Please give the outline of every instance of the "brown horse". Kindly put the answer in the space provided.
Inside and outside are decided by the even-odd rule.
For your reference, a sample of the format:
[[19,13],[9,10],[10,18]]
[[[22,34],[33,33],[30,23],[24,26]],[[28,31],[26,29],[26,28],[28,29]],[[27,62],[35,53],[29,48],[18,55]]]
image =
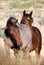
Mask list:
[[[16,24],[18,22],[16,18],[12,17],[10,17],[7,21],[6,27],[0,29],[4,29],[4,35],[5,33],[4,38],[5,46],[6,52],[9,56],[10,54],[10,48],[14,50],[14,53],[16,53],[16,50],[19,50],[21,44],[19,38],[20,40],[18,28]],[[14,39],[13,37],[10,33],[11,27],[14,33]],[[18,45],[18,43],[19,43],[19,44]]]
[[29,26],[32,32],[32,47],[30,51],[31,51],[35,50],[37,55],[41,56],[40,55],[40,54],[42,43],[42,38],[41,33],[37,27],[33,26],[32,25],[33,21],[32,14],[32,10],[29,14],[27,13],[26,12],[24,9],[23,14],[21,21],[21,24],[24,24],[28,26],[28,28]]
[[9,29],[10,33],[15,40],[17,41],[17,45],[20,46],[21,51],[23,49],[24,51],[25,47],[28,51],[29,46],[31,48],[32,34],[31,36],[32,32],[30,28],[29,30],[29,27],[27,25],[23,24],[19,24],[13,23],[13,25],[9,27],[8,26],[8,31]]
[[[26,47],[31,45],[31,40],[32,42],[31,35],[32,37],[31,33],[31,29],[29,29],[29,27],[27,25],[23,24],[18,24],[17,25],[18,21],[16,18],[12,17],[10,17],[7,22],[7,24],[5,28],[2,29],[5,29],[4,34],[5,32],[4,42],[5,40],[5,45],[14,50],[14,51],[18,49],[23,49],[23,51],[25,47],[26,49]],[[8,48],[8,50],[9,50],[9,49]]]

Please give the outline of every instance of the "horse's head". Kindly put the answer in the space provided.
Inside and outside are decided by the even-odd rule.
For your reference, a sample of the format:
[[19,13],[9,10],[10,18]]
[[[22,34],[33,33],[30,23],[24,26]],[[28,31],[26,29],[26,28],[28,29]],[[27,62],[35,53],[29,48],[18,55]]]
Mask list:
[[10,17],[7,22],[7,25],[5,26],[15,26],[16,24],[17,22],[18,24],[18,19],[14,18],[15,17]]
[[32,14],[33,11],[32,10],[29,14],[27,13],[26,12],[24,9],[23,14],[21,21],[22,24],[27,24],[25,25],[31,26],[33,21]]
[[[15,24],[19,21],[15,18],[14,17],[10,17],[7,21],[6,27],[2,28],[3,29],[5,30],[4,33],[9,43],[8,37],[11,41],[12,41],[13,45],[9,44],[11,48],[19,49],[19,45],[17,43],[16,35],[16,31],[17,25]],[[7,40],[5,39],[4,39],[5,41]],[[13,36],[13,34],[14,34],[14,35]]]
[[0,29],[4,29],[4,30],[12,26],[17,26],[16,23],[18,23],[18,19],[14,18],[15,17],[10,17],[7,21],[6,27]]

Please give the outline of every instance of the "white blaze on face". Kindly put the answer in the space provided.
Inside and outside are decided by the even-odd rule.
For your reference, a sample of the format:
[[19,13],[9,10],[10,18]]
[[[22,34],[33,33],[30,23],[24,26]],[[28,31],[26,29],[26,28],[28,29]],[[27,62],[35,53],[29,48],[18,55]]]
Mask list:
[[31,30],[27,25],[23,24],[18,24],[19,29],[20,33],[20,38],[22,42],[23,46],[22,44],[21,49],[23,49],[29,45],[30,48],[29,49],[33,48],[32,47],[32,31]]
[[29,16],[27,19],[30,20]]

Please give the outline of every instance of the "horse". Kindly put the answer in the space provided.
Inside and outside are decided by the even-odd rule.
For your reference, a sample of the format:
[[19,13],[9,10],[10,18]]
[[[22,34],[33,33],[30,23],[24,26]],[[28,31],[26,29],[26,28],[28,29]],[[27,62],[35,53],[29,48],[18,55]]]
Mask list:
[[40,55],[40,54],[42,46],[42,36],[40,31],[37,27],[33,26],[32,27],[33,19],[32,15],[33,11],[32,10],[29,14],[27,13],[26,12],[24,9],[23,14],[20,24],[25,24],[26,25],[31,29],[32,33],[32,49],[31,47],[30,52],[34,51],[34,49],[37,56],[38,58]]
[[32,34],[31,30],[27,25],[23,24],[17,24],[17,27],[14,26],[10,27],[10,34],[14,37],[12,38],[16,39],[18,46],[19,44],[23,45],[19,48],[22,50],[24,50],[26,47],[28,51],[29,46],[31,50],[31,46],[32,42],[31,43],[32,39]]
[[[24,25],[24,24],[15,24],[18,23],[18,20],[12,17],[9,18],[7,22],[7,24],[6,27],[4,28],[5,29],[4,33],[5,33],[5,37],[4,40],[6,44],[5,44],[6,46],[5,47],[8,45],[9,48],[13,49],[15,53],[15,50],[19,50],[20,48],[21,50],[24,49],[28,45],[30,46],[29,43],[30,42],[31,45],[31,41],[30,40],[31,40],[31,30],[27,27],[27,25]],[[28,33],[28,34],[27,34]],[[26,35],[26,36],[25,35]],[[9,49],[8,50],[9,50]],[[14,50],[15,49],[15,50]]]
[[9,56],[10,54],[10,49],[13,49],[14,53],[14,55],[17,51],[15,50],[19,49],[19,46],[17,44],[16,38],[15,40],[11,34],[10,35],[10,31],[9,27],[13,26],[13,22],[15,26],[16,22],[17,24],[17,19],[13,17],[10,17],[7,21],[6,27],[2,28],[3,30],[4,28],[4,39],[6,52]]

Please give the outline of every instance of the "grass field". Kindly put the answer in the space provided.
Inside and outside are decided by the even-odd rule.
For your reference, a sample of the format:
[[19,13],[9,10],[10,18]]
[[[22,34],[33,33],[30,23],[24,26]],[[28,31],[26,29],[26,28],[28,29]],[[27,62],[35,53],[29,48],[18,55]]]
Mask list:
[[[0,0],[0,65],[35,65],[39,65],[38,63],[36,64],[35,61],[35,52],[32,52],[28,58],[27,56],[27,58],[22,60],[23,53],[21,52],[23,51],[19,51],[18,58],[15,58],[14,55],[13,50],[10,49],[11,58],[9,55],[8,56],[5,50],[3,38],[4,34],[4,30],[1,30],[1,28],[6,26],[6,23],[9,17],[12,16],[18,18],[19,23],[20,21],[24,10],[26,10],[29,14],[31,10],[32,12],[33,10],[33,22],[34,20],[33,25],[39,28],[42,34],[42,44],[41,57],[41,64],[40,65],[43,65],[44,65],[44,0]],[[8,52],[8,51],[7,50],[7,52]],[[33,59],[34,59],[34,60],[33,61]]]

